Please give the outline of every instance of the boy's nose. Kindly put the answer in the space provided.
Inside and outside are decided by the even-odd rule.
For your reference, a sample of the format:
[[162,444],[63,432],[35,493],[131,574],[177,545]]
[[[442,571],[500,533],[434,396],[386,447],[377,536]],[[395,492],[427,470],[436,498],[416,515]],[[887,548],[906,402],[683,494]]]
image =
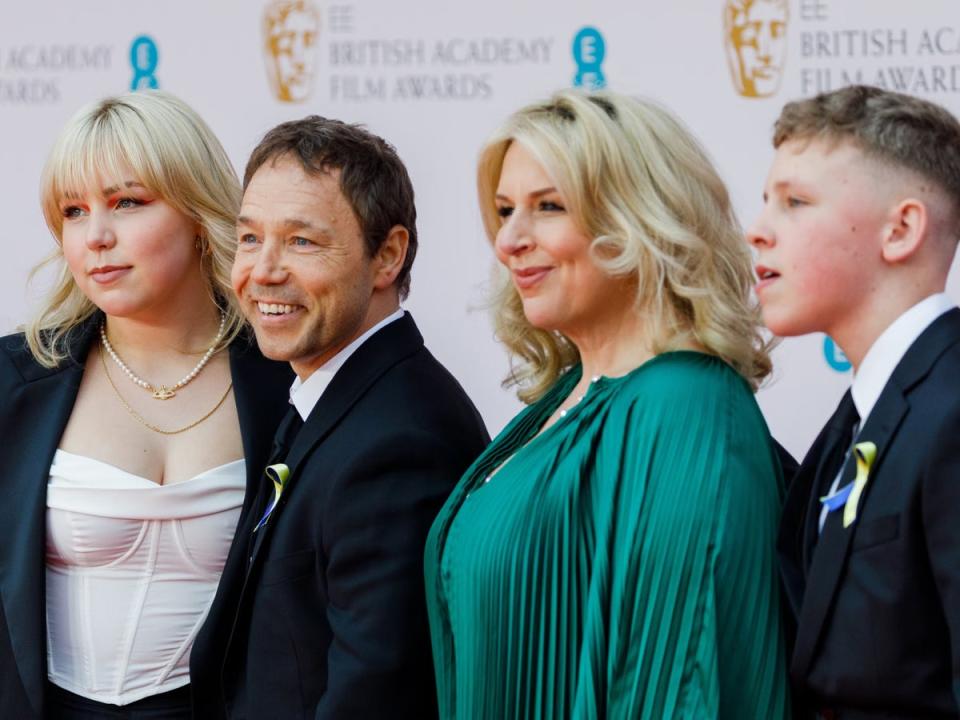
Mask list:
[[772,247],[775,241],[773,233],[765,218],[765,213],[761,213],[748,228],[746,232],[746,240],[753,248],[758,249],[765,247]]

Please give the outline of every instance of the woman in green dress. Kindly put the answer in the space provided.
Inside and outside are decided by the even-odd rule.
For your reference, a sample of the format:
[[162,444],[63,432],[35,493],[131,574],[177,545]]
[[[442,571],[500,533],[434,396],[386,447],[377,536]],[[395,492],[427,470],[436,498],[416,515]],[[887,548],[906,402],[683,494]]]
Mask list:
[[461,720],[527,718],[724,718],[779,720],[790,714],[774,540],[784,484],[773,444],[752,393],[771,368],[751,297],[752,265],[723,184],[699,144],[671,114],[654,104],[607,92],[564,91],[515,113],[481,152],[478,175],[482,216],[502,270],[496,305],[496,328],[515,359],[511,379],[529,406],[511,422],[466,473],[431,528],[426,550],[426,581],[441,717]]

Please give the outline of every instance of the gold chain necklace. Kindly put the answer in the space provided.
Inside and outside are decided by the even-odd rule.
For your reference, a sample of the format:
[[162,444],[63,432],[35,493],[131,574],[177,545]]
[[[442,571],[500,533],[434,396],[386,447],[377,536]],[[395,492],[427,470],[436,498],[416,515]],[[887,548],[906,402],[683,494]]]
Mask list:
[[226,313],[221,313],[218,330],[213,342],[192,370],[180,380],[169,387],[162,385],[156,386],[141,378],[131,370],[119,356],[108,339],[105,327],[105,320],[100,323],[100,334],[102,345],[114,361],[133,383],[151,393],[154,399],[166,400],[175,396],[177,391],[191,382],[207,364],[212,357],[224,333],[226,322]]
[[106,377],[117,397],[126,410],[140,423],[152,431],[165,435],[173,435],[182,433],[200,424],[214,414],[221,406],[225,401],[232,388],[232,380],[228,385],[225,392],[213,408],[200,418],[181,428],[170,430],[166,430],[151,424],[131,407],[123,397],[114,382],[110,376],[107,366],[104,353],[101,348],[98,351]]

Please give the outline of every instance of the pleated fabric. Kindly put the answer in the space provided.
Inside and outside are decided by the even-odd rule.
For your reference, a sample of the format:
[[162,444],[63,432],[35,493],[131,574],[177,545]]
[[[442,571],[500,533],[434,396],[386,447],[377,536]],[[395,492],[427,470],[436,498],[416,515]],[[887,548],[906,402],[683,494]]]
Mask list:
[[781,719],[790,715],[774,541],[784,486],[768,430],[747,383],[723,361],[702,353],[683,351],[660,354],[624,377],[595,379],[585,397],[554,425],[536,434],[580,379],[579,366],[566,373],[543,398],[516,417],[467,471],[431,528],[425,554],[426,586],[441,717],[459,720],[524,718]]

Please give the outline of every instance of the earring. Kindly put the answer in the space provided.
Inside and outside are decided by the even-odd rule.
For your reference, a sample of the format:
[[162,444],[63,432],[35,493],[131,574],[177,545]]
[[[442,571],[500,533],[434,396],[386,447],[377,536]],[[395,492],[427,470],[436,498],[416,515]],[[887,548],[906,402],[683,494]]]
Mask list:
[[198,234],[195,238],[195,249],[200,252],[204,251],[203,250],[203,238]]

